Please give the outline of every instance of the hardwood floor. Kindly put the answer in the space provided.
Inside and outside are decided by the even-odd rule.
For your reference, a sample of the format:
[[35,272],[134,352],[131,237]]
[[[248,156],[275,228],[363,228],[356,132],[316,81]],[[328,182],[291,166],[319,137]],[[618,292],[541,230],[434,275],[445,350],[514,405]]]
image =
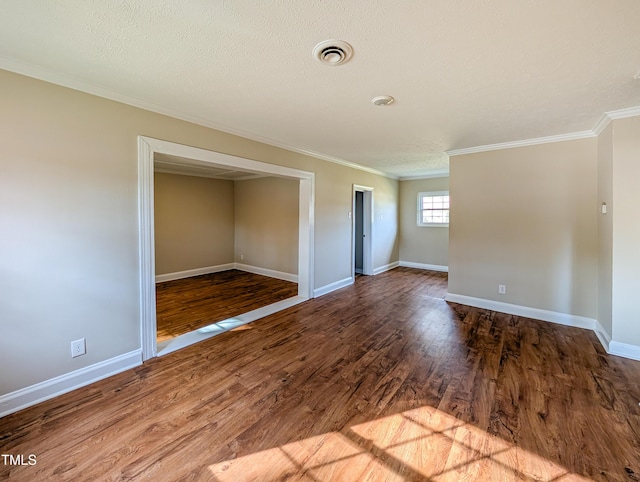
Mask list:
[[203,327],[268,305],[297,295],[298,284],[290,282],[237,270],[226,271],[166,282],[156,284],[157,336],[158,343]]
[[491,481],[532,480],[557,481],[631,481],[640,479],[640,363],[605,354],[593,332],[444,302],[447,274],[399,268],[373,277],[360,277],[355,285],[314,299],[115,376],[0,420],[0,453],[38,456],[36,466],[0,466],[0,478],[20,481],[97,480],[316,481]]

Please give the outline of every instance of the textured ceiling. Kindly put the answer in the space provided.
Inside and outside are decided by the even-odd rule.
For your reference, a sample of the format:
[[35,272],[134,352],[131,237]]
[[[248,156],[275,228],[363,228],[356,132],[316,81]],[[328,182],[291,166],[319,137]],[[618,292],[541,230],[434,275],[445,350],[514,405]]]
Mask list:
[[187,159],[176,156],[156,153],[154,159],[154,170],[158,172],[191,176],[204,177],[234,181],[239,181],[267,177],[263,174],[247,170],[233,169],[227,166],[213,164],[209,162],[202,162],[192,159]]
[[[61,83],[63,78],[147,107],[260,140],[366,166],[397,176],[414,176],[448,169],[445,151],[591,130],[605,112],[640,105],[640,81],[633,78],[640,70],[640,2],[636,0],[385,0],[215,1],[105,0],[3,0],[0,18],[0,68],[26,72]],[[332,38],[345,40],[355,48],[351,62],[335,67],[324,66],[311,56],[316,43]],[[389,107],[376,107],[369,102],[373,96],[389,94],[397,100]]]

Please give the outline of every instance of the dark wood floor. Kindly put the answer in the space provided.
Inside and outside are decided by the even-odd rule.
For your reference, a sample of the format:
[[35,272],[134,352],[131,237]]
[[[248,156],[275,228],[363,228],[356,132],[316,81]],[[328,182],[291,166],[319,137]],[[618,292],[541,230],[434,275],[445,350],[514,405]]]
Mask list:
[[584,481],[632,481],[640,478],[640,363],[605,354],[592,332],[444,302],[446,274],[400,268],[374,277],[360,277],[355,285],[309,301],[169,355],[0,420],[0,453],[37,455],[37,465],[20,467],[0,466],[0,478],[29,481],[167,480],[256,481],[291,480],[316,481],[496,481],[505,480]]
[[282,280],[237,270],[228,270],[221,272],[159,283],[156,284],[157,336],[158,343],[203,327],[268,305],[297,295],[298,284]]

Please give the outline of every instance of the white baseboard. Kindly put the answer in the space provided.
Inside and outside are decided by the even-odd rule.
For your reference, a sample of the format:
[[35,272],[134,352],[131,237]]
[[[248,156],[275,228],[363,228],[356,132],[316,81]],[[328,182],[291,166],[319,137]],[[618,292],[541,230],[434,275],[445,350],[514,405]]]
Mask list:
[[448,293],[444,300],[475,307],[541,320],[569,326],[588,329],[592,330],[608,354],[619,356],[635,360],[640,360],[640,346],[620,342],[616,341],[612,341],[610,336],[604,328],[597,320],[579,316],[528,307],[461,295],[452,293]]
[[374,275],[377,275],[395,268],[399,266],[399,262],[394,262],[374,269],[373,272]]
[[448,272],[448,266],[419,263],[412,262],[406,261],[400,261],[399,264],[400,266],[405,267],[442,272]]
[[551,322],[563,325],[594,330],[597,323],[595,319],[579,316],[512,304],[451,293],[447,293],[445,300],[448,301],[471,306],[514,315]]
[[292,282],[297,283],[298,281],[298,275],[296,274],[283,272],[239,263],[234,263],[234,269],[261,275]]
[[156,283],[175,280],[187,278],[201,275],[214,273],[234,269],[235,263],[227,263],[227,264],[205,267],[171,273],[156,275],[155,279]]
[[2,417],[42,402],[124,371],[142,364],[142,354],[140,349],[115,357],[36,384],[10,393],[0,396],[0,417]]
[[354,278],[349,277],[329,284],[319,288],[315,289],[313,293],[315,299],[316,298],[325,295],[331,292],[354,284]]
[[242,271],[258,274],[274,278],[297,283],[299,275],[277,271],[234,262],[225,264],[194,269],[158,275],[155,278],[156,283],[181,279],[235,269]]
[[609,348],[608,353],[619,356],[635,360],[640,360],[640,346],[614,341],[609,342]]
[[610,353],[610,348],[611,340],[610,336],[598,320],[595,320],[595,325],[593,329],[597,337],[601,344],[604,348],[607,353]]

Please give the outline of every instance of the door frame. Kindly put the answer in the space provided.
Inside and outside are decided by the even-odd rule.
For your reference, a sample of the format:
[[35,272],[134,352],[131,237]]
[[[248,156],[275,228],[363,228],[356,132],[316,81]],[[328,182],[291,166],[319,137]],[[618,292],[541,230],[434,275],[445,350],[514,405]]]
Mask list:
[[138,200],[140,296],[140,330],[142,355],[143,361],[157,356],[156,329],[155,262],[154,202],[154,158],[156,153],[176,156],[175,164],[206,166],[222,166],[275,176],[299,180],[298,265],[298,296],[307,299],[313,298],[314,264],[314,224],[315,178],[314,173],[239,157],[208,150],[138,135]]
[[373,187],[353,184],[352,199],[352,231],[351,242],[352,246],[351,261],[351,273],[352,279],[355,279],[355,242],[356,228],[356,192],[363,192],[363,236],[363,275],[374,275],[373,264],[373,260],[374,228],[373,230],[374,218]]

